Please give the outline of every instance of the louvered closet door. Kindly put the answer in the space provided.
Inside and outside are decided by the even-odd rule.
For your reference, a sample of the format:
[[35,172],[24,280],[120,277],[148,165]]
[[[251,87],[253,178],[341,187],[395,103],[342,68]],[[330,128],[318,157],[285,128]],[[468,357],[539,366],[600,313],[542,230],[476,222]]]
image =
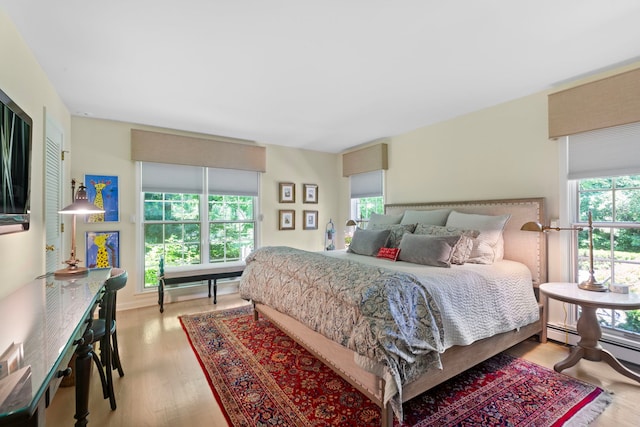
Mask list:
[[60,127],[51,119],[47,116],[46,125],[45,164],[45,190],[44,199],[46,242],[46,254],[45,258],[47,272],[53,272],[61,268],[61,233],[60,228],[61,220],[58,212],[61,208],[61,158],[63,138],[63,134]]

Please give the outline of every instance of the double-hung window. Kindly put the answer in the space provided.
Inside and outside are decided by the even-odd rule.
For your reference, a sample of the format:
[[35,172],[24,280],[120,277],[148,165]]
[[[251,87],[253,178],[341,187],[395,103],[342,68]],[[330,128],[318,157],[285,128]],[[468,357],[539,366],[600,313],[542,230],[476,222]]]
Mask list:
[[376,171],[357,174],[350,176],[351,210],[351,217],[358,223],[361,228],[365,227],[372,213],[377,213],[382,214],[384,210],[383,183],[383,170],[376,170]]
[[[640,158],[634,154],[640,149],[640,124],[632,124],[570,136],[568,143],[568,160],[569,196],[574,202],[575,209],[571,215],[573,226],[586,228],[575,237],[576,255],[573,281],[580,282],[586,279],[590,268],[588,231],[586,231],[589,211],[593,219],[593,252],[594,274],[597,281],[608,285],[613,283],[630,286],[630,292],[640,293]],[[640,349],[640,310],[627,311],[599,309],[597,315],[604,334],[614,340],[621,339],[631,343],[632,348]]]
[[[597,281],[608,285],[613,283],[630,286],[630,292],[639,293],[640,289],[636,286],[640,277],[640,175],[628,176],[603,177],[577,180],[577,189],[578,215],[575,225],[586,227],[588,212],[592,212],[593,222],[594,270]],[[626,312],[617,310],[599,309],[597,315],[602,327],[618,334],[637,339],[640,345],[640,310]],[[587,279],[590,266],[588,232],[584,231],[579,234],[577,253],[577,282]]]
[[141,188],[144,266],[144,288],[156,287],[160,259],[163,258],[166,266],[243,260],[256,246],[259,172],[141,162]]

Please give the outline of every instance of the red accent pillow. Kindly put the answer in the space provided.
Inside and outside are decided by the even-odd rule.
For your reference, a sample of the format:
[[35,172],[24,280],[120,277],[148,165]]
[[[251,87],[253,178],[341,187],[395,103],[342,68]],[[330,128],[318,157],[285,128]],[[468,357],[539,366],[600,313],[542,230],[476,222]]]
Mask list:
[[395,261],[397,260],[400,250],[399,248],[391,248],[381,247],[377,255],[378,258],[383,258]]

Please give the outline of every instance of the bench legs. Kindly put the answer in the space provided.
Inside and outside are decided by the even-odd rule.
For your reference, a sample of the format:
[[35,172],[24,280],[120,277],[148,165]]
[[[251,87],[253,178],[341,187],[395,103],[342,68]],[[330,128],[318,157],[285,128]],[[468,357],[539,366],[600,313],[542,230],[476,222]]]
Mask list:
[[217,305],[217,279],[221,279],[239,277],[242,275],[243,270],[238,271],[233,271],[211,274],[201,274],[192,276],[161,278],[159,279],[158,288],[158,303],[160,306],[160,312],[164,312],[164,287],[168,284],[170,285],[182,283],[199,282],[207,280],[208,284],[208,297],[212,298],[212,280],[213,282],[213,303]]
[[211,295],[211,290],[212,280],[213,280],[213,290],[214,288],[213,297],[213,303],[217,305],[217,278],[209,279],[208,280],[208,297],[211,298],[212,294]]
[[158,303],[160,306],[160,312],[163,313],[164,309],[163,302],[164,304],[164,280],[160,278],[158,286]]

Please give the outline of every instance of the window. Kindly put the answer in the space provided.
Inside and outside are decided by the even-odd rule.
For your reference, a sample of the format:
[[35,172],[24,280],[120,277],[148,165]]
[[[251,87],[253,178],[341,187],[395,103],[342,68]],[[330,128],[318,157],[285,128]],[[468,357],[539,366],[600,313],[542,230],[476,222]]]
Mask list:
[[[593,218],[594,274],[597,282],[635,285],[631,292],[640,292],[636,283],[640,274],[640,159],[637,155],[640,138],[640,122],[597,130],[569,136],[567,148],[567,174],[571,198],[575,207],[570,217],[574,225],[586,227],[590,210]],[[605,337],[614,341],[623,339],[634,348],[640,348],[640,311],[625,311],[599,309],[597,313]],[[588,234],[586,230],[577,235],[574,281],[579,282],[585,279],[589,269]]]
[[164,256],[165,266],[232,261],[244,259],[256,246],[257,226],[256,215],[258,187],[258,172],[252,172],[143,162],[141,166],[144,258],[144,288],[157,287],[157,277],[160,259]]
[[[640,289],[636,285],[640,276],[640,175],[580,179],[577,182],[577,217],[574,225],[586,227],[588,219],[588,212],[591,211],[593,220],[594,274],[598,282],[632,285],[630,292],[640,293]],[[611,332],[640,340],[640,310],[625,311],[599,309],[597,313],[600,325]],[[588,231],[579,232],[577,243],[577,282],[587,279],[590,264],[589,253]]]
[[383,185],[383,170],[358,174],[350,176],[351,208],[351,217],[357,221],[360,227],[364,228],[372,213],[378,213],[382,214],[384,210]]

